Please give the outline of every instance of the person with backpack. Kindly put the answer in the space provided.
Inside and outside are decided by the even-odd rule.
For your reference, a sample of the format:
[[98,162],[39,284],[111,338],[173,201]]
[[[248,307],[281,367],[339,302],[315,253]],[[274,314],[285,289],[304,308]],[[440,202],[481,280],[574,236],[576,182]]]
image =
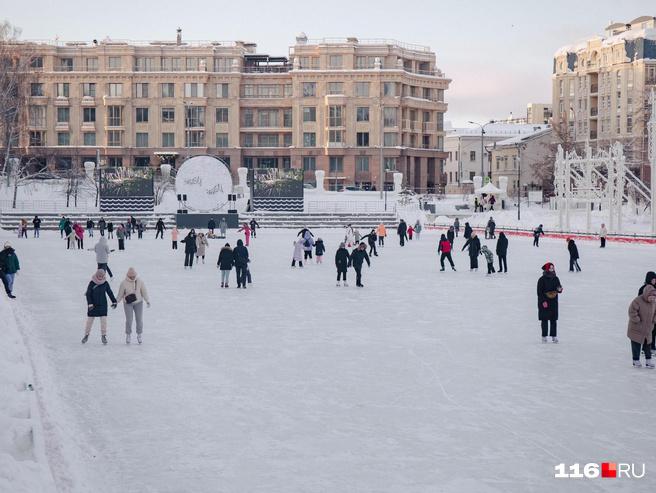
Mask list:
[[245,247],[241,239],[237,241],[237,245],[233,251],[234,259],[234,264],[236,269],[237,283],[237,288],[241,288],[246,289],[248,265],[249,261],[249,253],[247,247]]
[[463,235],[465,239],[470,239],[472,235],[473,231],[472,227],[470,226],[468,222],[465,223],[464,231]]
[[308,259],[312,260],[312,249],[314,245],[314,240],[312,236],[308,234],[306,234],[304,238],[303,244],[304,256],[304,260],[306,261],[306,265]]
[[499,267],[498,273],[502,272],[507,273],[507,262],[506,258],[508,245],[508,240],[503,230],[499,235],[496,246],[496,253],[498,257]]
[[303,267],[303,255],[305,238],[297,238],[294,242],[293,258],[292,262],[291,267],[295,267],[296,262],[299,262],[299,267]]
[[347,270],[350,264],[350,255],[346,247],[346,245],[343,241],[336,252],[335,257],[335,264],[337,271],[337,286],[340,287],[340,279],[343,279],[343,283],[344,287],[348,287],[347,280]]
[[365,261],[370,268],[371,265],[370,260],[366,250],[366,246],[365,243],[360,243],[357,248],[352,251],[350,258],[350,264],[354,269],[356,273],[356,287],[365,287],[362,283],[362,275],[361,270],[363,265]]
[[137,277],[137,274],[134,268],[130,267],[127,272],[126,277],[120,284],[117,299],[117,303],[123,301],[124,311],[126,319],[125,324],[126,344],[130,344],[131,340],[132,326],[133,319],[136,319],[136,330],[138,343],[142,345],[143,321],[143,307],[144,301],[149,308],[150,304],[148,293],[145,285],[141,279]]
[[656,322],[656,290],[650,283],[643,287],[642,293],[632,300],[628,312],[629,319],[627,331],[627,337],[630,339],[633,359],[633,367],[641,368],[640,357],[641,347],[645,354],[645,368],[654,370],[655,366],[651,357],[653,338],[652,332]]
[[13,289],[15,277],[20,268],[20,263],[15,251],[8,241],[4,243],[3,249],[0,253],[0,276],[7,295],[11,299],[15,299],[16,297],[13,293]]
[[478,257],[481,252],[481,244],[479,239],[475,233],[472,233],[470,238],[466,242],[463,247],[461,251],[464,251],[467,247],[470,260],[470,271],[478,271]]
[[397,235],[399,236],[400,246],[403,247],[408,236],[407,237],[408,228],[406,222],[402,219],[401,219],[397,228]]
[[100,318],[101,332],[101,340],[104,345],[107,345],[107,315],[108,309],[107,296],[112,301],[112,308],[116,308],[117,301],[109,284],[106,279],[106,272],[102,269],[98,269],[89,283],[86,290],[85,295],[87,303],[87,320],[85,326],[85,333],[81,341],[83,345],[87,342],[91,329],[96,318]]
[[495,273],[494,264],[494,258],[492,252],[488,249],[487,245],[483,245],[481,248],[481,252],[484,256],[486,260],[487,264],[487,270],[488,268],[487,275],[494,273]]
[[315,243],[315,249],[316,263],[318,264],[322,263],[323,256],[325,252],[325,247],[322,239],[318,238]]
[[217,267],[220,271],[221,279],[221,288],[229,288],[229,279],[230,273],[234,264],[234,256],[233,251],[228,242],[222,248],[219,255],[217,263]]
[[542,343],[547,343],[547,334],[551,337],[553,343],[558,343],[557,331],[558,309],[558,296],[563,290],[562,286],[556,274],[554,263],[548,262],[542,266],[543,273],[538,281],[537,286],[538,310],[538,317],[541,323],[542,339]]
[[159,236],[162,240],[164,231],[166,228],[163,219],[159,217],[156,223],[156,234],[155,239],[159,238],[157,237]]
[[446,238],[446,237],[443,233],[438,244],[438,253],[441,253],[440,260],[440,272],[445,270],[444,260],[447,259],[453,271],[456,271],[454,263],[451,255],[452,247],[452,241]]
[[543,230],[543,225],[541,224],[536,228],[534,229],[533,234],[533,238],[534,238],[533,242],[533,246],[538,247],[539,247],[539,240],[540,236],[544,236],[545,234]]
[[572,272],[576,271],[577,272],[581,272],[581,269],[578,263],[579,256],[578,249],[576,245],[574,240],[570,238],[567,241],[567,247],[570,255],[569,262],[569,271]]
[[37,216],[39,215],[35,215],[33,221],[32,219],[33,229],[33,237],[35,238],[39,238],[40,236],[40,232],[41,224],[42,220]]
[[97,268],[105,270],[111,279],[113,276],[112,272],[108,265],[108,259],[109,255],[113,250],[110,249],[107,240],[104,236],[101,236],[99,240],[96,244],[93,249],[95,253],[96,257]]
[[89,238],[93,238],[94,229],[95,225],[92,219],[90,218],[88,218],[86,224],[86,230],[89,237]]
[[193,265],[194,256],[197,250],[196,235],[194,229],[191,229],[187,235],[181,242],[185,244],[185,254],[184,267],[192,269]]

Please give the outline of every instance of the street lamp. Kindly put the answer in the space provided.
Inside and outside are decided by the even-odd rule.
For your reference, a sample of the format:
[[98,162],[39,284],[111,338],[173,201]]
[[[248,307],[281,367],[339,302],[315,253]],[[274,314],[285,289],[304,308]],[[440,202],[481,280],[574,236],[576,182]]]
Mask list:
[[484,124],[476,123],[478,122],[469,121],[467,122],[471,124],[478,125],[481,129],[481,177],[483,181],[482,186],[485,184],[484,181],[484,142],[485,128],[487,125],[495,123],[494,119]]
[[519,222],[521,218],[521,150],[525,149],[525,145],[518,144],[517,148],[518,150],[518,167],[517,190],[517,218]]

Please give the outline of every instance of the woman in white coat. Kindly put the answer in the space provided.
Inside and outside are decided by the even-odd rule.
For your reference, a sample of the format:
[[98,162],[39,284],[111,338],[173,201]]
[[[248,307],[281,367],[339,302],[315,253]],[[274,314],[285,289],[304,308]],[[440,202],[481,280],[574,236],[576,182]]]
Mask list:
[[294,243],[293,259],[291,266],[294,267],[297,261],[299,263],[299,267],[303,267],[304,247],[305,238],[298,238]]
[[126,320],[125,328],[126,336],[126,344],[131,343],[132,321],[136,317],[136,330],[138,343],[142,344],[143,320],[143,306],[144,300],[149,308],[150,304],[147,290],[142,280],[138,278],[135,269],[130,267],[125,278],[120,285],[117,298],[117,302],[123,301]]

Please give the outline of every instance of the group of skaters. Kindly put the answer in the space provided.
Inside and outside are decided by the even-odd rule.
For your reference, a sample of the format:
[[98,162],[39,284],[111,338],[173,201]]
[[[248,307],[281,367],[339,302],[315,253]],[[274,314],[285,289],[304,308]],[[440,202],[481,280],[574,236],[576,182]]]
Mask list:
[[410,226],[406,223],[404,219],[401,219],[397,228],[397,234],[399,237],[399,243],[402,248],[407,241],[411,241],[415,235],[418,241],[419,239],[423,228],[419,220],[417,220],[414,226]]

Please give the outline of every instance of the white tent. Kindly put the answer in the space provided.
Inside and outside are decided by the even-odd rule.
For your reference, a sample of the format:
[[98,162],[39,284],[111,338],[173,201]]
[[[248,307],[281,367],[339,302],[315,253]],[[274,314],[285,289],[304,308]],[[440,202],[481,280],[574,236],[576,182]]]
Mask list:
[[489,183],[488,183],[484,186],[475,190],[475,193],[479,195],[484,194],[497,195],[502,193],[502,190],[493,185],[490,181]]

